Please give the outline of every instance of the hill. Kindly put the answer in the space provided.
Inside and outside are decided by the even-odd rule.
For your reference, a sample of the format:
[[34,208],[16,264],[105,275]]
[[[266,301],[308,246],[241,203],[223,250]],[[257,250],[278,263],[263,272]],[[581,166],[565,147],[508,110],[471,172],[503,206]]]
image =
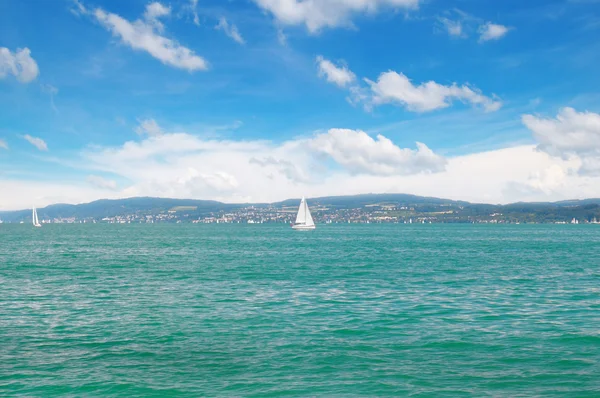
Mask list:
[[[147,214],[157,214],[179,208],[192,208],[200,214],[207,214],[211,212],[238,208],[245,205],[229,204],[207,200],[177,199],[143,197],[112,200],[104,199],[84,204],[73,205],[67,204],[57,204],[38,209],[38,215],[40,219],[70,218],[83,219],[98,219],[142,213]],[[16,211],[0,212],[0,219],[9,222],[17,222],[31,218],[31,209]]]

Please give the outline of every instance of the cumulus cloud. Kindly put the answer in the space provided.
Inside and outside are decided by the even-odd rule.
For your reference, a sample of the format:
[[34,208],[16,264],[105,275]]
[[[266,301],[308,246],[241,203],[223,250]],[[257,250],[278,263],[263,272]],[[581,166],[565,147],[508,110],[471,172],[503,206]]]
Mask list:
[[309,32],[315,33],[325,27],[332,28],[351,25],[351,19],[353,15],[363,13],[374,14],[386,9],[396,10],[401,9],[409,10],[418,8],[420,0],[253,0],[258,6],[272,14],[278,23],[282,25],[305,25]]
[[[0,179],[0,192],[12,192],[9,196],[0,196],[0,209],[11,209],[61,202],[76,203],[107,197],[154,196],[221,200],[227,202],[271,202],[304,195],[309,197],[356,194],[368,192],[399,192],[487,203],[506,203],[524,200],[539,201],[600,197],[600,173],[590,172],[594,163],[598,164],[600,143],[600,115],[564,108],[555,119],[525,115],[522,122],[533,131],[539,145],[525,145],[465,155],[445,157],[418,143],[415,148],[402,148],[388,137],[367,134],[359,130],[333,129],[282,142],[259,140],[240,140],[205,139],[186,133],[174,133],[160,129],[162,134],[150,136],[145,133],[143,139],[114,146],[89,147],[82,151],[78,159],[69,159],[68,164],[79,170],[88,170],[88,184],[66,184],[41,181]],[[127,185],[117,184],[98,176],[111,175],[118,181],[127,181]]]
[[131,22],[114,13],[107,12],[99,7],[93,12],[93,16],[107,29],[124,44],[129,46],[135,50],[144,51],[165,64],[173,67],[190,71],[204,70],[208,69],[208,64],[205,59],[197,55],[193,51],[174,40],[162,35],[164,27],[158,19],[169,14],[171,9],[157,2],[147,5],[143,18]]
[[290,180],[296,182],[304,182],[306,183],[310,181],[308,175],[301,170],[293,163],[287,160],[283,159],[276,159],[272,156],[268,156],[261,159],[252,157],[249,162],[251,164],[255,164],[265,168],[273,168],[280,173],[286,177]]
[[48,147],[46,143],[43,139],[35,137],[33,137],[30,135],[24,135],[23,138],[38,149],[38,150],[43,151],[48,151]]
[[[86,164],[93,169],[118,175],[133,183],[123,191],[126,196],[137,196],[152,195],[178,197],[223,198],[232,196],[239,187],[256,182],[256,170],[252,171],[249,162],[252,157],[261,153],[272,153],[269,145],[260,141],[246,142],[203,140],[185,133],[166,133],[152,136],[140,142],[127,142],[123,146],[88,150],[83,154]],[[266,185],[261,189],[269,189]]]
[[238,180],[232,175],[226,172],[220,171],[213,173],[201,173],[195,168],[191,167],[178,179],[171,183],[170,189],[182,189],[190,193],[190,195],[195,196],[221,194],[226,194],[234,192],[239,185]]
[[404,74],[391,71],[381,73],[376,82],[367,78],[363,79],[367,87],[356,82],[356,75],[345,65],[337,65],[319,55],[316,60],[318,68],[318,75],[341,88],[345,88],[349,90],[348,102],[353,105],[363,104],[366,110],[370,111],[375,106],[385,104],[394,104],[402,106],[412,112],[428,112],[448,107],[452,104],[452,100],[456,100],[483,108],[487,112],[495,112],[501,108],[502,102],[494,95],[490,97],[483,95],[481,91],[468,85],[459,86],[455,83],[447,86],[431,81],[416,85]]
[[5,149],[7,150],[9,149],[8,145],[5,140],[0,139],[0,147],[1,149]]
[[28,83],[36,79],[39,74],[38,66],[35,60],[31,56],[31,52],[28,48],[18,49],[15,53],[11,52],[8,48],[0,47],[0,79],[3,79],[10,74],[14,76],[20,83]]
[[479,41],[484,42],[494,40],[498,40],[505,36],[508,32],[509,28],[503,25],[502,25],[489,22],[479,27],[479,32],[480,36]]
[[214,27],[218,30],[222,30],[226,35],[236,42],[240,44],[246,44],[238,29],[236,25],[230,23],[223,17],[221,17],[218,24]]
[[319,77],[325,78],[329,82],[343,88],[355,82],[356,78],[355,74],[351,71],[345,65],[337,66],[335,64],[321,56],[317,56],[316,60],[318,67],[318,73]]
[[84,166],[100,173],[110,173],[132,183],[121,191],[124,196],[154,196],[189,197],[231,201],[237,199],[262,201],[294,194],[300,194],[315,184],[322,184],[329,174],[328,167],[333,163],[337,164],[336,170],[344,176],[357,176],[366,175],[384,177],[439,172],[444,170],[446,160],[433,152],[423,144],[417,144],[417,149],[401,149],[386,137],[378,136],[374,139],[362,131],[333,129],[307,138],[300,138],[278,143],[257,140],[251,141],[208,140],[185,133],[172,133],[150,136],[139,142],[128,142],[119,147],[89,148],[82,154]]
[[522,116],[523,123],[533,134],[534,139],[538,142],[538,150],[545,152],[552,156],[564,159],[576,159],[580,161],[579,172],[583,174],[600,175],[600,114],[589,112],[578,112],[572,108],[567,107],[561,109],[555,118],[545,118],[533,115],[526,115]]
[[100,189],[113,190],[113,191],[118,189],[116,181],[106,179],[100,176],[94,175],[90,175],[87,177],[87,181],[94,186],[100,188]]
[[569,170],[563,165],[553,164],[543,169],[532,171],[527,178],[521,181],[513,181],[506,184],[504,191],[505,195],[522,198],[521,200],[533,197],[546,196],[552,196],[554,192],[560,189],[560,187],[566,183],[569,175]]
[[159,136],[163,134],[163,130],[154,119],[145,119],[140,121],[140,123],[134,130],[138,135]]
[[379,134],[375,139],[364,132],[359,130],[339,129],[331,129],[326,133],[322,133],[313,138],[310,144],[313,150],[330,156],[333,160],[353,174],[389,175],[408,175],[422,173],[433,173],[443,171],[446,164],[446,160],[429,149],[425,144],[417,143],[417,150],[399,148],[389,139]]
[[400,192],[485,203],[506,203],[524,200],[539,201],[600,197],[600,176],[573,172],[581,166],[581,160],[576,156],[567,159],[549,154],[532,144],[459,156],[442,157],[419,145],[414,149],[405,149],[392,142],[386,137],[370,136],[357,130],[334,129],[309,137],[294,139],[280,143],[256,140],[247,141],[209,140],[184,133],[169,133],[109,147],[90,147],[82,151],[78,159],[69,159],[69,163],[79,171],[88,170],[90,175],[114,175],[116,180],[128,182],[114,190],[87,184],[49,182],[43,179],[38,181],[0,179],[0,192],[11,192],[11,195],[0,195],[0,209],[14,209],[58,203],[79,203],[101,198],[144,196],[209,199],[240,203],[277,201],[304,195],[309,197],[356,194],[368,192],[383,193]]
[[409,111],[426,112],[448,107],[454,99],[477,106],[481,106],[487,112],[497,111],[503,105],[498,99],[485,96],[478,90],[465,85],[459,86],[455,84],[447,86],[431,81],[415,86],[406,75],[392,71],[381,74],[376,82],[365,79],[372,92],[371,103],[377,105],[390,103],[405,106]]
[[[447,158],[444,169],[437,172],[420,172],[416,174],[387,173],[390,168],[404,170],[406,164],[395,160],[395,156],[377,155],[374,160],[379,166],[372,171],[338,153],[340,149],[333,146],[325,152],[317,152],[312,141],[320,137],[293,140],[279,144],[261,141],[211,141],[180,133],[148,138],[140,142],[130,142],[121,146],[101,148],[93,147],[83,152],[78,170],[85,169],[97,170],[94,174],[108,172],[130,182],[129,186],[115,190],[102,189],[90,184],[66,184],[43,181],[21,181],[0,179],[0,192],[11,192],[11,195],[0,195],[0,209],[16,209],[53,203],[78,203],[106,197],[157,196],[183,198],[211,199],[237,203],[277,201],[304,195],[308,197],[355,194],[368,192],[385,193],[408,193],[485,203],[505,203],[523,200],[540,201],[600,197],[600,177],[579,175],[569,172],[580,164],[577,159],[563,160],[538,150],[534,144]],[[292,164],[307,177],[306,181],[294,181],[278,170],[282,161]],[[349,151],[364,157],[369,156],[352,147]],[[330,163],[337,162],[332,156],[338,156],[339,167],[331,167]],[[378,139],[374,137],[368,147],[377,146]],[[414,159],[418,155],[409,155],[407,159]]]

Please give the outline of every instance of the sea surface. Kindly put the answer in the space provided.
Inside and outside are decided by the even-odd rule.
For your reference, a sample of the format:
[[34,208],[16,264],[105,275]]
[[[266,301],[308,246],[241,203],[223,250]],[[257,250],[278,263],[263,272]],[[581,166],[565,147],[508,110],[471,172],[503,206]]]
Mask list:
[[284,225],[46,225],[42,228],[0,224],[0,396],[65,397],[255,396],[259,397],[298,396],[527,397],[533,396],[600,397],[600,227],[592,225],[322,225],[314,232],[297,232]]

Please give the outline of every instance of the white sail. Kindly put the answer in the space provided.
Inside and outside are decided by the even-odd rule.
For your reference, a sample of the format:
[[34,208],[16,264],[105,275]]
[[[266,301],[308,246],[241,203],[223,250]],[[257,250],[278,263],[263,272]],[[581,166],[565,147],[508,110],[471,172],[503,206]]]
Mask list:
[[314,226],[315,224],[312,217],[306,201],[304,201],[305,209],[305,225],[308,226]]
[[303,197],[301,201],[297,215],[295,224],[305,224],[306,220],[306,212],[307,208],[305,198]]
[[34,207],[32,211],[32,222],[35,227],[41,227],[41,225],[39,222],[38,216],[35,207]]
[[304,197],[303,197],[300,204],[297,215],[296,220],[293,226],[294,229],[303,230],[310,230],[315,229],[315,224],[309,209],[306,201]]

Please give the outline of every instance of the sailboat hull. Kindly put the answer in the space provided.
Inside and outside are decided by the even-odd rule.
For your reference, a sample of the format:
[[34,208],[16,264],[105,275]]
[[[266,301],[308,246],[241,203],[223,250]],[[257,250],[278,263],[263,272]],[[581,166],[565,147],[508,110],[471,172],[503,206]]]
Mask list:
[[293,224],[292,229],[297,230],[301,230],[306,231],[311,230],[315,230],[316,228],[313,224],[312,226],[300,225],[294,225]]

